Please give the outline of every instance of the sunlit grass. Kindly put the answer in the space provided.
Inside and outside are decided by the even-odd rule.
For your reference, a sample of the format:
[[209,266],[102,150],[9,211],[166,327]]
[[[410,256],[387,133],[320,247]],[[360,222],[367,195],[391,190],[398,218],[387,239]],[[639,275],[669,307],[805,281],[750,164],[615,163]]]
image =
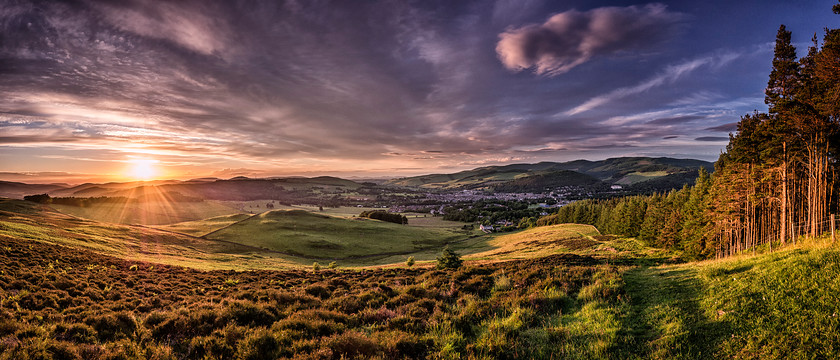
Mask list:
[[207,236],[209,239],[224,240],[310,258],[341,259],[382,256],[393,254],[403,255],[429,248],[434,248],[436,252],[445,243],[459,240],[465,238],[464,234],[445,230],[419,228],[368,219],[345,219],[297,210],[288,211],[277,210],[258,215],[215,232]]

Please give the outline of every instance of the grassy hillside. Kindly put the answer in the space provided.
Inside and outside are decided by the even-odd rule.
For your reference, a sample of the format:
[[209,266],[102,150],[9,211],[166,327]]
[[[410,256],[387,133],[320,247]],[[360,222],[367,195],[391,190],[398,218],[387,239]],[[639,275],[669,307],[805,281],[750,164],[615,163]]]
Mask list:
[[555,171],[535,172],[526,176],[521,176],[517,178],[492,186],[495,191],[504,192],[525,192],[540,193],[550,189],[553,190],[560,187],[575,186],[594,186],[600,184],[599,180],[591,176],[568,170],[557,170]]
[[201,220],[182,222],[174,224],[158,226],[155,228],[189,235],[199,237],[231,225],[237,222],[245,220],[253,215],[248,214],[235,214],[231,215],[225,215]]
[[[826,239],[805,241],[772,253],[710,261],[674,264],[673,254],[645,247],[635,240],[602,235],[590,226],[566,224],[456,242],[456,249],[469,260],[463,269],[444,271],[417,264],[412,270],[402,265],[351,270],[199,271],[170,265],[212,269],[264,269],[288,266],[287,258],[249,246],[208,240],[144,227],[108,224],[70,217],[40,205],[3,199],[0,203],[0,339],[0,359],[118,357],[123,358],[200,359],[304,356],[311,353],[328,358],[376,357],[411,358],[545,358],[684,359],[736,358],[743,359],[836,358],[840,356],[840,305],[835,299],[840,290],[840,250]],[[314,226],[322,225],[321,237],[335,231],[427,231],[432,230],[371,221],[336,218],[300,211],[273,211],[244,219],[226,230],[245,223],[240,232],[267,230],[314,235]],[[243,217],[213,218],[183,229],[203,231]],[[366,246],[349,240],[339,246]],[[392,262],[402,262],[404,256],[393,255]],[[413,248],[411,240],[395,244]],[[366,248],[366,253],[381,251],[385,248]]]
[[0,200],[0,237],[68,246],[126,259],[192,267],[202,269],[249,269],[272,268],[293,266],[294,262],[262,250],[238,244],[215,241],[147,227],[106,223],[69,216],[55,211],[45,206],[17,200]]
[[[705,161],[689,159],[634,157],[626,157],[595,161],[580,160],[562,163],[544,162],[533,164],[515,164],[503,166],[491,166],[450,174],[436,174],[394,179],[387,181],[389,185],[408,187],[436,189],[474,188],[491,186],[508,191],[523,191],[517,189],[532,186],[528,190],[533,191],[537,189],[542,190],[546,187],[558,187],[572,185],[592,185],[599,180],[609,184],[631,185],[675,174],[689,174],[692,181],[701,167],[713,171],[713,164]],[[675,177],[671,180],[684,180],[684,177]],[[656,185],[671,185],[668,181]]]
[[221,202],[213,201],[191,202],[172,202],[162,198],[154,200],[139,202],[105,203],[99,203],[86,207],[82,207],[66,205],[52,205],[52,207],[64,213],[79,217],[105,222],[125,224],[160,225],[199,220],[218,216],[235,214],[240,212]]
[[478,242],[464,247],[465,258],[475,260],[494,260],[525,259],[560,254],[573,254],[589,256],[606,260],[630,260],[634,263],[645,263],[676,262],[675,254],[659,249],[649,247],[634,239],[626,239],[608,235],[602,235],[594,226],[577,224],[560,224],[532,228],[527,230],[506,234],[497,234],[491,237],[485,242]]
[[385,254],[406,254],[432,247],[437,249],[445,243],[464,239],[468,236],[462,232],[407,226],[368,219],[356,218],[351,219],[339,218],[298,210],[275,210],[258,215],[207,235],[208,239],[229,241],[308,258],[335,259],[349,259],[363,257],[381,256]]

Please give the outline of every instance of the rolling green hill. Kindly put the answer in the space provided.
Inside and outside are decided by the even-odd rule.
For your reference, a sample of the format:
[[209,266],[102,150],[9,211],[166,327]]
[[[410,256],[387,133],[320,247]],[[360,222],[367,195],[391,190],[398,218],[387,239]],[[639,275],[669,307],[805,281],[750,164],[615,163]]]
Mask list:
[[295,262],[263,251],[259,249],[235,243],[209,240],[170,231],[161,230],[143,226],[114,224],[79,218],[58,212],[48,206],[17,200],[0,199],[0,237],[40,242],[87,250],[124,259],[174,265],[186,266],[201,269],[249,269],[272,268],[293,266]]
[[348,219],[328,216],[300,210],[276,210],[260,214],[205,235],[207,239],[228,241],[302,257],[317,259],[350,259],[364,257],[378,257],[397,254],[406,254],[430,248],[438,249],[446,243],[464,239],[468,236],[463,232],[407,226],[369,219],[359,218]]

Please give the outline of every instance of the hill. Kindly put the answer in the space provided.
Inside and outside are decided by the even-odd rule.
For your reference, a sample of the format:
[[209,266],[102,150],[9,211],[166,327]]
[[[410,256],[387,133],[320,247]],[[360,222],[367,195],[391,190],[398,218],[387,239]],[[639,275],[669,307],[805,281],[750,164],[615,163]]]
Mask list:
[[[668,264],[661,254],[648,254],[636,241],[601,236],[591,226],[558,224],[492,238],[500,250],[491,254],[476,253],[461,269],[444,271],[418,265],[346,270],[299,270],[203,271],[171,265],[240,262],[245,256],[186,261],[185,257],[213,243],[207,240],[140,227],[113,226],[72,218],[37,204],[0,200],[0,338],[0,358],[176,358],[191,359],[295,357],[316,353],[326,358],[601,358],[605,359],[742,358],[838,358],[840,317],[835,295],[840,291],[840,251],[825,239],[812,240],[771,253],[684,264]],[[310,221],[326,220],[320,215],[301,212],[274,212],[254,219]],[[248,252],[251,248],[218,242],[219,250]],[[254,258],[250,262],[269,269],[266,259]],[[105,256],[104,250],[120,257]]]
[[[573,185],[608,187],[613,184],[625,186],[638,184],[666,177],[670,180],[657,183],[650,183],[648,187],[679,187],[692,181],[701,167],[713,172],[713,164],[705,161],[688,159],[637,157],[623,157],[597,161],[579,160],[561,163],[553,162],[542,162],[534,164],[517,164],[483,167],[451,174],[435,174],[395,179],[389,180],[386,184],[411,188],[434,189],[471,189],[480,188],[514,190],[521,189],[535,190],[540,187],[559,187]],[[538,184],[541,186],[530,186],[526,184]]]
[[0,199],[0,238],[60,245],[75,249],[91,251],[128,260],[143,261],[205,269],[224,269],[273,268],[293,265],[282,257],[267,255],[261,250],[235,243],[214,241],[169,231],[165,231],[143,226],[114,224],[79,218],[58,212],[48,206],[17,200]]
[[[442,221],[438,218],[412,218],[409,222],[418,222],[417,226],[401,225],[374,220],[322,215],[302,210],[278,210],[256,215],[246,214],[232,214],[166,225],[150,226],[112,223],[82,218],[56,211],[53,207],[20,200],[0,199],[0,236],[62,245],[126,259],[192,267],[202,269],[241,269],[286,268],[312,265],[313,260],[338,260],[341,266],[361,266],[391,264],[404,261],[407,256],[414,256],[418,262],[433,260],[444,244],[451,243],[456,250],[484,241],[479,233],[461,229],[462,224]],[[119,220],[126,210],[112,209]],[[87,208],[75,208],[85,210],[97,209],[104,211],[102,206]],[[330,209],[340,213],[351,209]]]
[[374,257],[413,253],[431,248],[438,249],[447,243],[468,238],[466,232],[429,228],[415,227],[362,218],[339,218],[298,210],[276,210],[260,214],[205,235],[207,239],[229,241],[312,259],[351,260],[355,258]]
[[64,213],[79,217],[103,222],[123,224],[156,225],[163,225],[191,221],[203,220],[212,217],[230,215],[241,212],[226,203],[217,201],[198,201],[186,202],[168,201],[166,197],[151,197],[141,201],[131,201],[111,202],[94,204],[82,207],[79,206],[52,204],[51,207]]
[[54,197],[125,197],[134,198],[167,196],[165,194],[178,194],[182,196],[213,200],[231,200],[288,199],[292,201],[315,194],[336,193],[358,190],[362,185],[353,181],[328,176],[309,178],[294,177],[288,178],[255,179],[240,177],[225,180],[219,179],[204,179],[184,181],[170,180],[135,182],[87,183],[70,187],[58,185],[43,185],[6,182],[0,182],[0,197],[21,198],[25,195],[46,193]]
[[27,195],[55,192],[55,191],[67,188],[68,186],[64,184],[30,184],[18,182],[4,181],[0,181],[0,196],[3,196],[13,198],[22,198]]

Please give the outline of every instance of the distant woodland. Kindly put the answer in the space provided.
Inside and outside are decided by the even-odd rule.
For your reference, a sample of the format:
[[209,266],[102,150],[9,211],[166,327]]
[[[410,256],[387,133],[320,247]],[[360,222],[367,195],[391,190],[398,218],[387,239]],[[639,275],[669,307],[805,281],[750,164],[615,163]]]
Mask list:
[[[651,196],[637,196],[604,200],[584,200],[561,208],[557,213],[537,219],[536,226],[570,222],[591,224],[606,232],[638,237],[652,245],[681,250],[690,258],[722,257],[753,249],[795,242],[800,237],[813,237],[828,231],[837,208],[838,136],[840,132],[840,29],[826,29],[821,44],[816,37],[804,56],[797,58],[796,49],[791,43],[791,33],[782,24],[777,35],[771,72],[765,94],[768,112],[748,114],[742,117],[724,152],[716,162],[713,176],[702,170],[694,186]],[[840,15],[840,5],[834,5],[833,11]]]

